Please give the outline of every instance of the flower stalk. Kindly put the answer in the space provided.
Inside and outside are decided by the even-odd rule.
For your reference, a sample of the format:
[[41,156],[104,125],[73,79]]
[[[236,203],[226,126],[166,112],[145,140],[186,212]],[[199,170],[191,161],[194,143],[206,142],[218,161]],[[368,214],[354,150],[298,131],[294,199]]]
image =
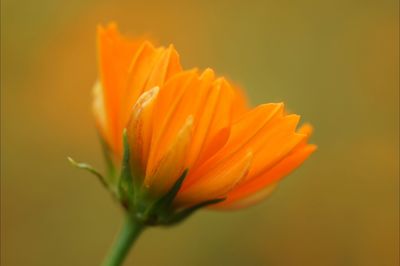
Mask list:
[[129,252],[130,249],[133,245],[145,227],[145,225],[136,219],[135,219],[129,215],[127,215],[123,226],[112,247],[103,264],[103,266],[117,266],[121,265],[124,260]]

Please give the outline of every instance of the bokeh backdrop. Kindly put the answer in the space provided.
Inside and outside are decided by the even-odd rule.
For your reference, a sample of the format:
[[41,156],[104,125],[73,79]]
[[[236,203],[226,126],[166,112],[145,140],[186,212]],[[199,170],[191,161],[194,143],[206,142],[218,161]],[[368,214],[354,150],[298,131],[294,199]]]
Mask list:
[[243,265],[259,266],[302,265],[381,265],[394,266],[399,264],[399,49],[399,2],[391,0],[343,0],[333,1],[313,0],[291,1],[215,1],[49,0],[1,0],[1,265],[9,266],[32,265],[99,265],[122,222],[122,212],[94,177],[71,167],[66,160],[67,155],[103,169],[102,156],[91,112],[91,89],[97,77],[95,32],[97,24],[116,20],[122,32],[132,35],[149,34],[161,44],[174,43],[180,53],[184,67],[211,67],[246,88],[252,104],[283,101],[291,111],[302,114],[302,121],[310,121],[316,128],[311,142],[318,144],[319,149],[301,168],[284,180],[277,191],[265,202],[252,208],[235,212],[201,211],[180,226],[170,229],[157,228],[146,231],[130,254],[126,265],[162,266]]

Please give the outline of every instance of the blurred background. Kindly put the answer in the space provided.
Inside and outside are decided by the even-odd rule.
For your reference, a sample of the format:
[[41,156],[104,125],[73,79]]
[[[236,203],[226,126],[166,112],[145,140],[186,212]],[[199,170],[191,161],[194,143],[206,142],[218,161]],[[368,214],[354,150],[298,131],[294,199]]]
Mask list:
[[100,169],[104,166],[91,112],[91,89],[97,77],[95,32],[97,24],[116,20],[121,31],[134,36],[149,33],[162,44],[175,43],[185,68],[209,66],[245,87],[252,104],[283,101],[291,111],[301,114],[303,121],[310,121],[316,128],[311,142],[318,144],[319,149],[302,167],[282,182],[279,189],[268,200],[257,206],[237,212],[223,212],[201,211],[183,224],[172,229],[153,228],[145,232],[129,257],[126,265],[162,266],[207,265],[277,265],[399,265],[399,2],[391,0],[371,1],[350,0],[328,1],[316,0],[294,1],[109,1],[1,0],[1,265],[99,265],[122,222],[122,212],[94,177],[71,167],[66,160],[67,155],[89,163]]

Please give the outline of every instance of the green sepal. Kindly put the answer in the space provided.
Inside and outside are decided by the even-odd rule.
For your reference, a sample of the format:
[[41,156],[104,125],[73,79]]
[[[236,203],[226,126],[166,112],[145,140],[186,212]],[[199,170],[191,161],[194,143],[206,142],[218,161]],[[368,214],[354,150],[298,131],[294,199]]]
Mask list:
[[176,180],[174,184],[168,192],[162,197],[156,201],[153,208],[156,209],[170,209],[174,200],[182,185],[187,175],[189,169],[185,169],[187,170],[184,170],[180,177]]
[[109,185],[107,181],[103,175],[101,174],[90,165],[86,163],[77,162],[73,159],[71,157],[67,157],[68,160],[74,167],[88,171],[96,176],[102,184],[102,185],[108,189],[109,187]]
[[173,225],[183,221],[184,220],[193,214],[193,213],[201,208],[211,205],[219,203],[225,200],[227,198],[217,198],[215,199],[207,200],[193,206],[185,209],[176,213],[167,221],[167,225]]
[[101,136],[99,137],[103,153],[105,164],[106,162],[107,175],[111,182],[114,184],[116,183],[117,174],[117,170],[113,161],[112,155],[111,154],[110,149],[107,144],[103,139]]
[[142,193],[138,192],[134,201],[135,205],[134,211],[136,217],[144,223],[149,225],[153,225],[164,224],[174,212],[172,204],[183,183],[188,171],[186,169],[175,182],[168,192],[163,195],[162,197],[155,199],[145,192],[146,193]]
[[121,199],[124,201],[123,204],[129,204],[133,201],[134,191],[133,180],[130,167],[130,149],[127,137],[127,133],[125,128],[123,134],[123,156],[120,176],[118,184],[118,189]]
[[188,173],[188,169],[186,169],[175,182],[168,192],[161,197],[153,201],[154,200],[147,201],[145,196],[141,198],[136,202],[134,210],[134,214],[138,220],[147,225],[157,225],[168,226],[176,224],[184,220],[193,214],[194,212],[203,207],[204,207],[221,202],[226,198],[218,198],[204,201],[200,203],[190,207],[177,210],[173,205],[173,201],[174,201]]
[[77,168],[86,170],[97,176],[100,181],[106,189],[110,191],[113,197],[121,203],[128,215],[132,217],[144,225],[151,226],[159,225],[166,226],[174,225],[181,222],[190,216],[199,209],[204,207],[224,201],[226,198],[218,198],[204,201],[190,207],[177,209],[173,203],[183,184],[188,173],[188,169],[185,169],[169,190],[163,196],[155,198],[153,194],[152,196],[139,180],[135,181],[134,177],[142,174],[139,169],[131,169],[136,167],[131,165],[131,153],[127,135],[127,129],[123,130],[123,156],[120,169],[120,175],[118,176],[109,150],[105,142],[102,141],[104,154],[108,169],[109,176],[106,178],[87,163],[79,163],[68,157],[71,164]]

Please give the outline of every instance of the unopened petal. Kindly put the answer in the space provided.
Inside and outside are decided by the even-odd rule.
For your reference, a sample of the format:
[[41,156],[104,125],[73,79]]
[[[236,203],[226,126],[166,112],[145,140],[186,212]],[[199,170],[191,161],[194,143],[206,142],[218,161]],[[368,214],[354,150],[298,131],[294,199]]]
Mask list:
[[193,122],[193,117],[189,116],[186,121],[170,148],[161,159],[162,160],[158,161],[154,170],[150,175],[146,176],[145,183],[151,194],[162,195],[167,192],[179,177],[184,170],[187,152],[191,141],[192,136]]
[[132,110],[130,119],[128,123],[127,129],[128,137],[128,141],[131,148],[130,153],[131,161],[131,165],[134,171],[138,172],[140,176],[144,177],[148,155],[152,129],[152,119],[153,113],[154,103],[157,97],[159,90],[158,86],[150,90],[145,92],[140,96]]

